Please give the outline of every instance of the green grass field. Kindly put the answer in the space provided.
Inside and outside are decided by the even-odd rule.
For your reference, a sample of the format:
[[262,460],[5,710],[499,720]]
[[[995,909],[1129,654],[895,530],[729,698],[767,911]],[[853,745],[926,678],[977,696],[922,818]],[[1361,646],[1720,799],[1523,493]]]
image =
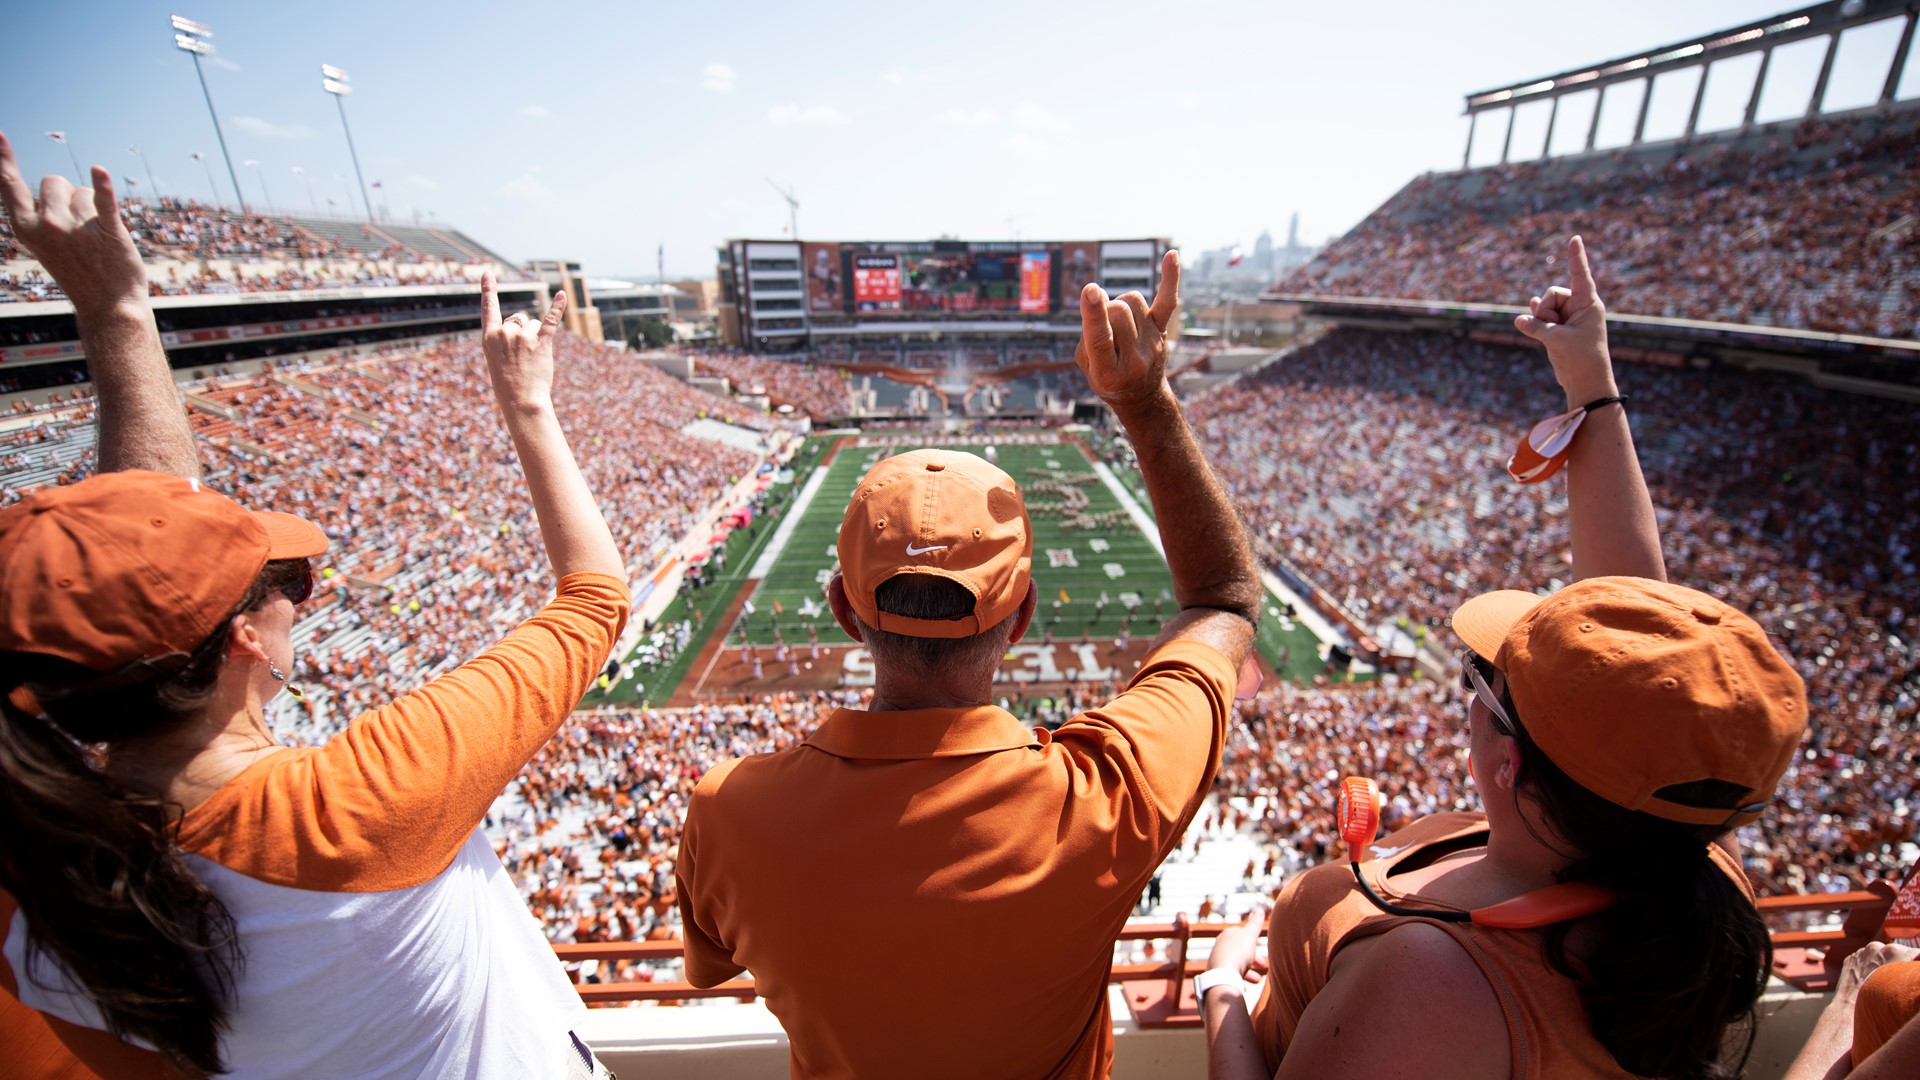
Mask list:
[[[1034,574],[1041,595],[1036,630],[1051,626],[1056,636],[1117,636],[1131,606],[1133,637],[1150,636],[1157,631],[1156,602],[1167,616],[1174,611],[1166,565],[1130,519],[1124,519],[1121,504],[1092,473],[1092,467],[1076,444],[998,447],[999,465],[1020,483],[1029,505],[1035,533]],[[813,625],[823,641],[837,641],[840,634],[824,604],[822,588],[835,563],[834,546],[841,515],[857,483],[871,465],[899,449],[845,445],[788,544],[750,599],[756,610],[744,619],[749,641],[770,643],[776,624],[787,642],[806,641],[807,625]],[[1064,513],[1035,509],[1074,498],[1054,486],[1085,495],[1085,514],[1120,519],[1118,524],[1092,530],[1063,528]],[[952,450],[981,454],[981,446],[948,446]],[[728,642],[740,640],[736,629]]]
[[[1149,640],[1175,611],[1166,564],[1075,442],[1035,445],[997,444],[998,464],[1021,484],[1034,523],[1034,574],[1041,600],[1032,639],[1051,629],[1055,640],[1114,639],[1126,621],[1134,640]],[[693,658],[711,635],[724,632],[726,646],[773,644],[776,626],[787,644],[805,644],[810,627],[824,645],[846,643],[824,602],[824,586],[836,563],[835,538],[846,503],[868,467],[906,447],[861,446],[859,437],[847,437],[788,539],[747,598],[753,612],[742,610],[732,626],[717,625],[783,523],[777,514],[759,520],[752,531],[736,530],[725,549],[727,563],[711,586],[679,597],[661,618],[666,625],[699,612],[699,630],[676,662],[638,675],[646,691],[636,695],[632,681],[622,684],[610,695],[590,694],[586,704],[665,700],[687,675]],[[1317,640],[1305,627],[1277,615],[1271,596],[1257,645],[1270,666],[1284,677],[1310,678],[1322,670]],[[816,440],[800,453],[792,488],[775,488],[775,501],[796,499],[812,477],[826,440]],[[930,440],[927,444],[981,455],[982,446],[945,444]],[[1079,514],[1095,519],[1094,528],[1072,528],[1066,519]],[[1127,485],[1143,509],[1148,505],[1135,476]]]

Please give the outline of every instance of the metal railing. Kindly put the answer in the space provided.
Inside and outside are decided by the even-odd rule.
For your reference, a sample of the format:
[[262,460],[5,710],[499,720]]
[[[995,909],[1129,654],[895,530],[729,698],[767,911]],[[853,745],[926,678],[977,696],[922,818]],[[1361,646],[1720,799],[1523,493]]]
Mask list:
[[[1774,976],[1800,989],[1815,992],[1831,990],[1846,957],[1870,942],[1881,939],[1883,923],[1897,891],[1891,883],[1878,880],[1865,889],[1833,894],[1804,894],[1761,898],[1755,903],[1763,918],[1810,913],[1845,913],[1841,928],[1826,930],[1775,930],[1771,936],[1775,951]],[[1121,985],[1136,1023],[1144,1027],[1188,1027],[1202,1023],[1190,980],[1204,969],[1207,961],[1189,958],[1193,940],[1215,938],[1234,922],[1192,922],[1182,912],[1170,922],[1131,923],[1117,936],[1119,941],[1167,941],[1166,959],[1113,964],[1109,980]],[[722,998],[750,1001],[755,995],[754,980],[747,977],[704,988],[683,981],[659,982],[582,983],[576,988],[587,1005]],[[680,940],[565,944],[552,946],[560,961],[657,961],[681,958],[684,950]]]

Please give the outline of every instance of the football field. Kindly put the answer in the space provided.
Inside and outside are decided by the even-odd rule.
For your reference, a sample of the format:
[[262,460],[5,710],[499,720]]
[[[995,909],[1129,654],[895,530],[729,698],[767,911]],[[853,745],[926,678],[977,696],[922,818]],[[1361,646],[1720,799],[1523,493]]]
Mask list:
[[[662,618],[695,617],[700,629],[674,662],[635,675],[636,681],[590,697],[588,704],[622,700],[683,703],[708,697],[862,685],[862,655],[839,628],[825,603],[825,587],[837,565],[836,536],[845,505],[867,471],[883,458],[919,447],[934,446],[990,458],[1020,484],[1034,531],[1033,573],[1040,599],[1034,625],[1008,660],[1028,682],[1045,685],[1078,678],[1125,680],[1165,621],[1177,611],[1149,507],[1138,491],[1093,458],[1075,437],[1054,432],[998,432],[943,437],[919,433],[831,436],[804,452],[777,514],[733,535],[708,587],[678,598]],[[1324,670],[1321,642],[1269,597],[1257,644],[1269,676],[1308,679]]]

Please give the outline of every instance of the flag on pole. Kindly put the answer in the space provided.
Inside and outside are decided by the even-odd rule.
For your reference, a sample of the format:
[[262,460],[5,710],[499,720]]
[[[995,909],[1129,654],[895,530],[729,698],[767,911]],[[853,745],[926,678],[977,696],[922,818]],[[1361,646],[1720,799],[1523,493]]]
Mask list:
[[49,131],[44,133],[50,141],[57,143],[66,143],[66,134],[61,131]]
[[777,599],[773,601],[773,607],[776,613],[784,614],[784,609],[782,603]]
[[1064,588],[1060,589],[1058,594],[1059,598],[1062,603],[1070,603],[1070,597]]

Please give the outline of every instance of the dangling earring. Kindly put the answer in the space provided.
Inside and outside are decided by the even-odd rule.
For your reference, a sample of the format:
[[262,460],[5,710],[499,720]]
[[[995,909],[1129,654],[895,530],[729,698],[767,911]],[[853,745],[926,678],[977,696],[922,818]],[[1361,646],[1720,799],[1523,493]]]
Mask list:
[[304,699],[304,695],[298,686],[288,682],[288,676],[269,661],[269,675],[285,686],[289,695],[296,701]]

